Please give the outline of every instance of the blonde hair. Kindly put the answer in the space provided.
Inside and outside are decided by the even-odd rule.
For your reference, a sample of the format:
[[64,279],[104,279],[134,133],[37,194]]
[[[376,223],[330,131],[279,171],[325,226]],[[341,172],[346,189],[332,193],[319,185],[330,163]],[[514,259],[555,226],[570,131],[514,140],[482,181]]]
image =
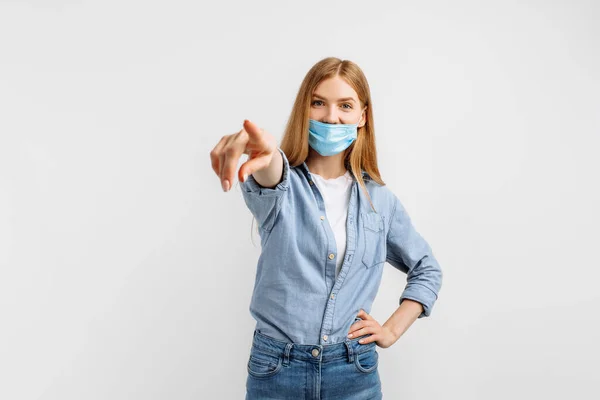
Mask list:
[[309,115],[313,93],[317,86],[324,80],[338,76],[345,80],[357,93],[362,107],[366,108],[366,123],[358,129],[357,138],[344,152],[344,163],[357,180],[374,208],[362,177],[362,170],[368,173],[372,180],[381,185],[385,185],[380,175],[377,162],[372,104],[370,90],[366,77],[360,68],[352,61],[331,57],[318,61],[307,73],[300,87],[285,130],[280,147],[286,155],[291,166],[297,166],[305,161],[309,152],[308,137]]
[[301,84],[284,132],[280,147],[288,159],[291,168],[304,163],[309,153],[308,134],[310,108],[314,90],[324,80],[338,76],[345,80],[356,92],[362,107],[366,109],[366,123],[358,129],[357,138],[344,152],[344,164],[356,179],[367,197],[373,210],[375,209],[364,182],[362,174],[363,169],[369,175],[372,180],[381,185],[385,185],[380,175],[377,160],[372,104],[370,90],[366,77],[358,65],[348,60],[344,60],[334,57],[328,57],[319,61],[309,70]]

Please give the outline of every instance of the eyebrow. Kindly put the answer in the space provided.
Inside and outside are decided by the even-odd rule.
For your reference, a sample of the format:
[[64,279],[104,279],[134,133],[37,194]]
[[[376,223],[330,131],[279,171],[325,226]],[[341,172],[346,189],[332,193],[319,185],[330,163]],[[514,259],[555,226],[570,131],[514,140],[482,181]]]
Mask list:
[[[344,97],[346,98],[341,98],[336,101],[340,102],[345,101],[349,101],[356,102],[356,100],[354,98],[350,97]],[[324,100],[328,100],[326,98],[317,94],[313,94],[313,97],[316,98]]]

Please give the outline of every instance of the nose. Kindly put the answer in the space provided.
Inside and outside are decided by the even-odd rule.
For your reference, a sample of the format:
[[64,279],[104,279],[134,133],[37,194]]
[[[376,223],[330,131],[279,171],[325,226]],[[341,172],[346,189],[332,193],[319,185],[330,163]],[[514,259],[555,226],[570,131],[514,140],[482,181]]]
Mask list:
[[337,110],[336,107],[332,105],[327,110],[327,112],[322,121],[323,122],[333,124],[339,123],[338,122]]

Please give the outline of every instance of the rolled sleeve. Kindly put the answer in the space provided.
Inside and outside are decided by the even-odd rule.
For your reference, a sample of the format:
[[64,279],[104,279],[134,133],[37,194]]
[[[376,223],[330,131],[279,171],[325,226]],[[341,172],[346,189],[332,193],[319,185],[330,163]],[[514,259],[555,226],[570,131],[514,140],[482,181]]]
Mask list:
[[267,231],[271,231],[273,227],[281,208],[284,196],[288,192],[290,181],[290,169],[289,162],[284,152],[279,147],[278,150],[282,156],[283,160],[283,167],[282,180],[273,188],[262,187],[254,178],[253,175],[249,175],[246,181],[240,183],[243,197],[247,206],[259,224],[259,228],[263,229]]
[[443,274],[430,246],[424,238],[416,231],[408,214],[398,198],[394,196],[394,208],[391,214],[387,240],[387,256],[386,261],[396,268],[407,274],[407,284],[399,300],[400,305],[405,298],[422,303],[423,311],[418,318],[426,317],[430,315],[441,288]]

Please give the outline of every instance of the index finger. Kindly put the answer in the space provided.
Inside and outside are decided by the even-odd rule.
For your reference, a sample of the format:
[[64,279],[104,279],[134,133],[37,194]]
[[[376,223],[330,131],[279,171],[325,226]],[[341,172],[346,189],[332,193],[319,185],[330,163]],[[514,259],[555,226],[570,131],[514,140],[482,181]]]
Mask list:
[[262,137],[263,130],[257,125],[251,121],[246,119],[243,125],[244,129],[248,134],[250,138],[254,140],[261,139]]

